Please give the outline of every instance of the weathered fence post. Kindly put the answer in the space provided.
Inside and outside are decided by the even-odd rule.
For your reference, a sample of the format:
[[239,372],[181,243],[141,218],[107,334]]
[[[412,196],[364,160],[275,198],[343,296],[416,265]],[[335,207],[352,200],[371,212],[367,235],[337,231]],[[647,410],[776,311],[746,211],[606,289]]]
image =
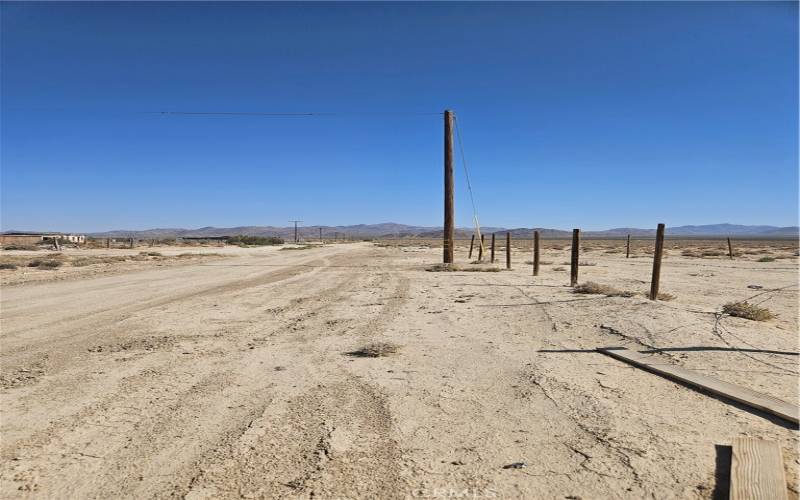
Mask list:
[[495,263],[495,241],[496,237],[495,233],[492,233],[491,242],[491,263]]
[[134,238],[130,238],[129,246],[131,249],[134,248]]
[[473,252],[474,243],[475,239],[475,237],[474,233],[471,237],[470,247],[469,250],[468,259],[471,259]]
[[511,233],[507,231],[506,238],[506,269],[510,270],[511,268]]
[[106,247],[107,249],[110,248],[110,240],[112,239],[108,238],[106,240]]
[[540,249],[539,248],[539,231],[534,231],[533,254],[533,276],[538,276],[539,272]]
[[734,259],[734,255],[732,247],[732,245],[730,237],[728,237],[727,240],[728,247],[729,253],[729,257],[732,261]]
[[570,282],[570,286],[576,286],[578,281],[579,253],[580,235],[580,229],[573,229],[572,243],[571,254]]
[[631,236],[629,233],[627,236],[626,254],[626,258],[629,258],[630,256],[630,244]]
[[661,262],[663,254],[664,233],[665,227],[664,223],[659,223],[657,228],[653,266],[653,270],[649,300],[657,300],[658,296],[660,280],[660,276]]

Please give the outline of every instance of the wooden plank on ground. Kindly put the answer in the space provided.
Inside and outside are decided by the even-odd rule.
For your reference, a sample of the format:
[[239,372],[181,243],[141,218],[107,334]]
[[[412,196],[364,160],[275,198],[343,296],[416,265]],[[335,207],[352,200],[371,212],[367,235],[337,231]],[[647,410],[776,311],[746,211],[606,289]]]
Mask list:
[[797,405],[791,404],[779,399],[730,383],[668,363],[658,363],[640,353],[622,348],[598,348],[597,351],[659,375],[702,389],[711,393],[758,409],[796,424],[800,423],[800,409]]
[[730,500],[787,500],[786,482],[782,454],[778,442],[745,437],[734,439],[732,449]]

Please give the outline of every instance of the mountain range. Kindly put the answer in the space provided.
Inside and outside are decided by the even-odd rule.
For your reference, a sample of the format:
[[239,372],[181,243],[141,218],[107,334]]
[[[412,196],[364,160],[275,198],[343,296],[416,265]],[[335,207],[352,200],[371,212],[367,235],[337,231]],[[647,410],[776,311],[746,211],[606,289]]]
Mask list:
[[[87,236],[101,238],[119,238],[134,237],[140,239],[151,239],[185,237],[201,238],[240,235],[263,236],[276,236],[291,240],[294,235],[294,227],[259,226],[240,226],[227,228],[205,227],[195,229],[173,228],[160,228],[144,230],[116,230],[104,232],[91,233]],[[297,228],[301,239],[315,239],[319,237],[321,228],[324,239],[330,239],[347,235],[354,238],[434,238],[442,236],[442,227],[413,226],[395,223],[380,223],[343,226],[305,226]],[[797,238],[800,234],[799,226],[780,227],[764,225],[738,225],[725,223],[708,225],[689,225],[666,228],[666,236],[707,237]],[[502,232],[510,231],[514,237],[529,237],[534,229],[539,230],[542,238],[562,238],[571,236],[571,231],[559,229],[543,228],[523,228],[481,227],[483,233]],[[655,236],[655,229],[629,228],[614,228],[606,230],[581,232],[584,237],[595,238],[624,237],[629,234],[638,237]],[[457,228],[456,237],[468,237],[474,232],[473,228]]]

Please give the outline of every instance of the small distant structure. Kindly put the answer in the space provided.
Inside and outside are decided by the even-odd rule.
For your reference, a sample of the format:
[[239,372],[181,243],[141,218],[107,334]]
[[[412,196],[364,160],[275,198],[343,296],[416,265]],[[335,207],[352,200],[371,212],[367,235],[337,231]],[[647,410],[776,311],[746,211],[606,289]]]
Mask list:
[[0,234],[0,244],[35,245],[45,241],[52,241],[57,240],[60,242],[67,242],[81,244],[85,243],[86,239],[86,235],[80,234],[49,232],[40,233],[36,232],[6,232]]

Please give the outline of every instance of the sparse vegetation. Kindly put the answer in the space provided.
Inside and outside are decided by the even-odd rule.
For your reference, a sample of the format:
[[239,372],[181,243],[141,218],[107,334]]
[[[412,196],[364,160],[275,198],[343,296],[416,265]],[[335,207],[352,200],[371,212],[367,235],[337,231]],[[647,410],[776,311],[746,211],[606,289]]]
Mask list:
[[776,259],[773,257],[767,256],[765,256],[758,259],[757,262],[774,262]]
[[634,296],[634,292],[620,290],[613,287],[592,282],[586,282],[576,286],[573,290],[574,293],[583,294],[596,294],[605,295],[611,297],[630,297]]
[[553,268],[553,271],[565,271],[566,269],[564,267],[560,266],[557,266]]
[[152,256],[159,257],[163,255],[159,252],[155,251],[147,251],[143,252],[140,252],[140,255],[147,256]]
[[298,245],[300,246],[296,246],[284,247],[279,250],[285,251],[288,250],[305,250],[309,249],[314,248],[314,245]]
[[373,358],[389,356],[398,352],[400,348],[398,345],[386,342],[375,342],[362,347],[355,351],[348,353],[349,355],[359,357],[369,357]]
[[754,304],[751,304],[746,301],[739,302],[726,303],[723,307],[723,313],[731,316],[743,318],[755,321],[766,321],[774,318],[775,316],[769,309],[758,306]]
[[5,270],[13,270],[18,268],[19,267],[15,264],[11,263],[0,263],[0,269]]
[[579,266],[595,266],[598,265],[594,262],[585,261],[581,261],[580,263],[579,261]]
[[[664,301],[670,301],[675,299],[676,297],[673,295],[669,293],[665,292],[659,292],[657,296],[657,300]],[[643,292],[644,297],[649,297],[649,292]]]
[[63,264],[61,261],[50,259],[48,260],[36,259],[28,263],[28,267],[33,267],[43,269],[54,269],[59,267]]
[[455,264],[448,264],[440,263],[429,267],[424,270],[431,272],[446,272],[461,271],[462,269],[461,267]]
[[242,246],[258,246],[279,245],[284,243],[284,239],[277,237],[268,237],[254,236],[238,235],[228,238],[227,242],[230,244]]
[[11,244],[13,245],[7,245],[3,246],[4,251],[5,250],[11,250],[32,251],[38,251],[39,247],[32,245],[15,245]]

